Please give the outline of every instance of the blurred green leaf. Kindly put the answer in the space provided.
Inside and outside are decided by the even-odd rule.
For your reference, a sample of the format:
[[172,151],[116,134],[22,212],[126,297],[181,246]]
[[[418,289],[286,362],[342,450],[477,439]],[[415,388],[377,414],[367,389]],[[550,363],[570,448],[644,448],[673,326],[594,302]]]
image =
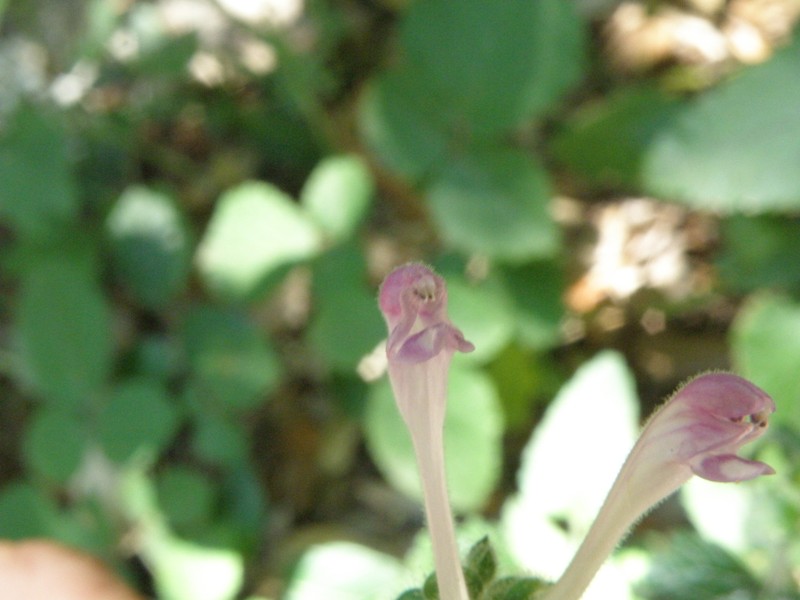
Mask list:
[[189,273],[190,261],[190,250],[187,229],[177,205],[168,195],[140,186],[127,188],[109,214],[106,224],[112,260],[118,278],[137,299],[146,306],[156,308],[163,306],[171,297],[185,285]]
[[732,353],[737,369],[741,374],[761,387],[774,398],[778,409],[771,419],[774,423],[788,424],[800,431],[800,403],[796,402],[800,394],[800,379],[796,376],[800,370],[800,305],[784,297],[768,294],[763,294],[754,297],[743,307],[732,325],[731,338]]
[[637,589],[638,595],[647,600],[672,600],[676,598],[691,598],[695,600],[719,600],[723,598],[738,598],[753,600],[762,597],[761,586],[747,570],[741,562],[718,546],[705,541],[695,534],[680,533],[671,536],[669,550],[654,560],[652,569],[641,586]]
[[151,451],[157,456],[166,446],[177,429],[179,417],[177,410],[162,383],[146,378],[135,378],[118,384],[108,402],[102,409],[98,419],[99,441],[109,458],[119,463],[127,462],[137,451],[145,449]]
[[22,239],[44,241],[74,220],[77,214],[76,187],[69,158],[68,141],[61,121],[56,115],[40,107],[24,106],[13,114],[0,140],[0,210],[0,219],[9,221]]
[[672,122],[659,133],[649,150],[641,173],[647,189],[660,196],[680,200],[696,208],[726,212],[800,209],[800,146],[796,143],[800,134],[800,75],[800,41],[779,51],[766,63],[745,69],[742,73],[685,106]]
[[86,427],[74,414],[50,407],[43,407],[37,413],[28,427],[23,447],[26,463],[33,472],[59,483],[65,483],[78,467],[84,454],[87,437]]
[[0,492],[0,538],[15,540],[19,540],[27,538],[46,537],[52,535],[51,524],[59,518],[56,505],[39,490],[29,483],[20,481],[15,481],[5,485]]
[[[638,402],[633,376],[621,355],[611,351],[604,351],[582,365],[553,400],[525,448],[518,476],[519,495],[508,503],[503,519],[505,529],[512,551],[520,564],[538,573],[556,571],[565,567],[578,543],[586,533],[627,454],[633,445],[638,431]],[[564,529],[553,525],[556,521],[565,523]]]
[[667,128],[681,106],[679,102],[656,88],[647,86],[616,89],[602,101],[593,103],[580,110],[570,119],[562,132],[555,138],[553,146],[555,155],[572,169],[595,184],[632,187],[642,185],[640,173],[646,151],[663,129]]
[[202,412],[195,415],[195,434],[192,447],[198,456],[206,460],[225,465],[238,464],[248,457],[248,447],[247,440],[241,427],[219,416]]
[[490,360],[509,342],[514,331],[514,323],[513,312],[509,297],[502,281],[493,276],[476,284],[469,283],[464,277],[446,274],[448,298],[448,311],[450,319],[464,334],[466,338],[475,345],[475,350],[463,356],[465,360],[483,362]]
[[171,535],[153,536],[149,542],[146,554],[147,561],[152,570],[159,598],[166,600],[233,600],[242,585],[243,575],[243,563],[240,555],[230,549],[205,546],[186,541]]
[[484,254],[502,260],[515,261],[552,255],[558,248],[558,230],[549,214],[550,189],[546,173],[526,155],[516,151],[497,148],[484,148],[478,152],[449,164],[432,180],[427,192],[433,218],[443,238],[461,251]]
[[[454,510],[461,512],[479,510],[493,491],[500,475],[503,431],[502,412],[492,381],[481,371],[454,367],[450,373],[447,412],[444,434],[446,465],[451,502]],[[383,380],[374,385],[369,398],[364,423],[367,446],[373,459],[384,475],[396,488],[414,498],[421,499],[422,495],[414,453],[407,430],[397,409],[388,380]]]
[[167,467],[158,474],[157,483],[158,502],[170,524],[178,528],[185,526],[203,526],[211,517],[216,497],[215,491],[212,484],[207,477],[195,469],[176,465]]
[[382,74],[370,84],[362,98],[359,110],[359,127],[368,144],[384,165],[412,181],[419,181],[444,161],[449,145],[448,134],[435,107],[431,105],[430,96],[418,84],[418,79],[413,71],[394,69]]
[[506,577],[493,582],[482,598],[485,600],[534,600],[542,596],[538,593],[547,585],[539,579],[527,577]]
[[723,221],[721,234],[722,242],[718,263],[720,276],[731,289],[738,291],[751,291],[759,288],[775,286],[796,290],[800,287],[800,263],[795,258],[800,255],[800,222],[782,216],[765,215],[757,217],[745,216],[733,216]]
[[366,354],[372,351],[379,342],[386,337],[386,327],[378,309],[375,291],[367,287],[367,276],[365,260],[360,249],[352,245],[346,245],[329,251],[314,263],[312,288],[314,307],[309,330],[309,338],[313,346],[329,363],[333,368],[343,373],[354,373],[360,359]]
[[444,0],[430,0],[412,4],[402,24],[401,41],[409,62],[417,72],[417,86],[427,90],[438,110],[446,111],[459,126],[473,128],[480,135],[499,133],[540,114],[552,105],[559,96],[581,76],[583,63],[583,26],[571,4],[555,0],[509,0],[499,3],[488,0],[462,0],[456,5]]
[[109,311],[93,279],[88,266],[68,255],[58,258],[47,258],[36,261],[24,272],[19,300],[17,320],[21,341],[21,354],[25,376],[30,377],[38,390],[45,399],[66,407],[75,407],[85,405],[92,401],[103,387],[110,372],[113,358]]
[[795,43],[777,52],[767,63],[743,69],[741,73],[691,100],[677,101],[653,89],[624,90],[604,103],[585,110],[556,142],[556,154],[577,171],[598,182],[634,186],[657,196],[681,201],[695,208],[731,213],[797,209],[800,205],[800,150],[795,142],[800,132],[800,119],[796,107],[800,101],[800,43]]
[[300,200],[307,213],[319,226],[326,235],[335,241],[343,241],[352,235],[364,217],[369,205],[373,191],[373,184],[370,173],[362,160],[354,155],[340,155],[327,158],[320,162],[308,178],[302,190]]
[[312,257],[319,249],[321,241],[319,231],[305,212],[288,196],[270,184],[259,182],[249,182],[227,191],[218,201],[197,252],[198,267],[205,282],[212,291],[226,298],[246,299],[258,291],[270,273],[278,267]]
[[199,306],[188,311],[184,324],[183,341],[191,372],[194,397],[200,404],[196,409],[202,412],[209,409],[213,412],[228,408],[235,409],[251,408],[266,400],[266,395],[278,384],[281,374],[281,365],[268,339],[244,313],[236,310]]
[[355,600],[382,600],[388,597],[387,590],[397,585],[399,576],[402,572],[399,562],[390,556],[350,542],[333,542],[315,546],[305,553],[294,570],[288,589],[284,598],[288,600]]
[[514,305],[519,340],[526,346],[533,349],[547,349],[561,341],[561,326],[565,313],[563,298],[565,290],[564,274],[562,266],[553,261],[539,261],[517,266],[503,266],[502,273]]

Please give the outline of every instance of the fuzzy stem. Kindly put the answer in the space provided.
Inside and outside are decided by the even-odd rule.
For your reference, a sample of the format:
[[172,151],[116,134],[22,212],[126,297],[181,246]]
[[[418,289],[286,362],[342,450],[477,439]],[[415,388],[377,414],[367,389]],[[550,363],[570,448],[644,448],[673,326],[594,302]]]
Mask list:
[[431,428],[414,431],[412,438],[423,487],[427,522],[432,542],[440,600],[469,600],[465,579],[461,565],[455,535],[454,524],[446,484],[442,433]]

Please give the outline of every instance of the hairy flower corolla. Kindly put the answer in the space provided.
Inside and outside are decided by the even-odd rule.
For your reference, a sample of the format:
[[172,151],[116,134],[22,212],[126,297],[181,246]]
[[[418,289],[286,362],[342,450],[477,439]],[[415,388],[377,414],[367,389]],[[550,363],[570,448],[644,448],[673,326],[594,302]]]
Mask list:
[[386,346],[389,378],[399,410],[410,432],[421,477],[427,521],[432,541],[440,597],[444,600],[468,600],[468,594],[459,558],[445,478],[443,431],[446,408],[448,371],[454,352],[471,352],[475,348],[449,320],[447,314],[447,293],[444,280],[425,265],[411,262],[394,270],[384,280],[379,293],[379,305],[388,326],[389,334]]
[[580,597],[601,565],[636,520],[653,506],[675,491],[693,475],[717,482],[739,482],[775,472],[767,464],[738,457],[737,453],[743,445],[756,439],[766,430],[769,416],[775,411],[774,401],[762,390],[743,378],[727,373],[709,373],[695,378],[679,389],[649,420],[621,469],[582,545],[562,576],[545,596],[545,600],[576,600]]

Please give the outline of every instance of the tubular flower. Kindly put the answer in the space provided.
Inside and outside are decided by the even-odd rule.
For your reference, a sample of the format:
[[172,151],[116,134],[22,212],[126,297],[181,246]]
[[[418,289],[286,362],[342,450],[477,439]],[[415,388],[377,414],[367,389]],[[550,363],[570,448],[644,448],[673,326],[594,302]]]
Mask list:
[[765,463],[743,459],[736,454],[743,445],[758,438],[766,429],[769,415],[775,411],[774,401],[763,391],[748,381],[732,374],[713,373],[697,377],[678,390],[649,420],[623,466],[583,543],[563,575],[545,596],[545,600],[574,600],[580,597],[601,565],[635,521],[651,507],[675,491],[693,475],[717,482],[739,482],[775,472]]
[[448,369],[455,351],[470,352],[475,348],[447,318],[447,294],[444,280],[422,264],[412,263],[399,267],[389,274],[381,286],[379,304],[389,330],[386,348],[389,378],[399,410],[410,432],[420,473],[425,501],[426,516],[432,540],[440,597],[444,600],[469,600],[459,558],[445,478],[443,432],[446,405]]

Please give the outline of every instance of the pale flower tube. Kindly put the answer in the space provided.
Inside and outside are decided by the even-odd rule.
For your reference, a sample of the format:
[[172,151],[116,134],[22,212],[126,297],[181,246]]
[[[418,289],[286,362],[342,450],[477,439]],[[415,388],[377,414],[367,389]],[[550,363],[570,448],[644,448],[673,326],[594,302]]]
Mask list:
[[446,485],[444,459],[443,430],[446,408],[448,371],[454,351],[469,352],[475,348],[447,318],[447,294],[444,280],[422,264],[412,263],[398,268],[389,274],[381,286],[378,303],[390,330],[386,348],[389,377],[399,410],[410,432],[422,483],[427,521],[432,541],[439,593],[442,600],[469,600],[456,542],[452,515]]
[[717,482],[739,482],[774,472],[772,468],[761,462],[743,459],[735,454],[743,445],[759,437],[766,429],[769,417],[775,410],[774,401],[762,390],[743,378],[727,373],[712,373],[697,377],[679,389],[649,420],[619,473],[583,543],[560,579],[544,596],[544,600],[576,600],[580,598],[601,565],[640,516],[676,490],[693,475]]

